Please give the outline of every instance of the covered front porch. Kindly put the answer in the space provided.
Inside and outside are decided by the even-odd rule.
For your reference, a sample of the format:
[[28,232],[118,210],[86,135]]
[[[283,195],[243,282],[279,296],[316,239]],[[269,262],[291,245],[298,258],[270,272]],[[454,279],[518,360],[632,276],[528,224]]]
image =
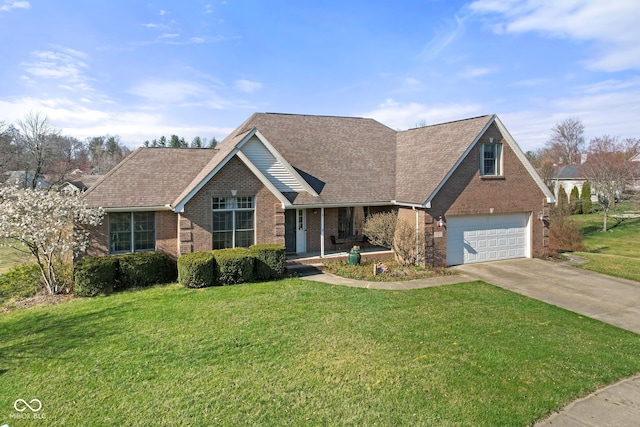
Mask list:
[[370,215],[392,209],[389,205],[374,206],[352,205],[350,206],[313,206],[287,208],[284,215],[285,245],[289,257],[300,259],[311,258],[345,257],[353,246],[358,246],[363,254],[378,251],[386,251],[386,249],[374,246],[369,243],[363,232],[366,218]]

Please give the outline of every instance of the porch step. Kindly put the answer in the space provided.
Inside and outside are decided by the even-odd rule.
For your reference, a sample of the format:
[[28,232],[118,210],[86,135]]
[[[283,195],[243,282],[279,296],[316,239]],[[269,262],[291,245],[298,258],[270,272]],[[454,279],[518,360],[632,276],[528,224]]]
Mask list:
[[324,264],[320,263],[304,263],[292,261],[287,261],[285,267],[288,274],[286,275],[301,277],[308,276],[321,273],[325,268]]

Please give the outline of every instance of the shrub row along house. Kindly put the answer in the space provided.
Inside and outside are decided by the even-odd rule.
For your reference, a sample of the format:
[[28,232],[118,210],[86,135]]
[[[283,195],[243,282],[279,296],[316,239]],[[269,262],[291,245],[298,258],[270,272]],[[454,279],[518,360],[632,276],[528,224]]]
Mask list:
[[548,245],[547,215],[554,198],[497,116],[489,115],[403,131],[396,131],[372,119],[343,117],[255,113],[213,149],[177,149],[139,148],[85,193],[88,206],[105,208],[107,214],[103,225],[93,233],[90,256],[152,250],[163,251],[175,258],[189,252],[270,243],[283,244],[289,253],[318,253],[322,256],[337,249],[336,242],[360,240],[365,217],[378,212],[397,210],[399,219],[410,221],[418,231],[417,248],[423,255],[423,264],[437,266],[544,255]]

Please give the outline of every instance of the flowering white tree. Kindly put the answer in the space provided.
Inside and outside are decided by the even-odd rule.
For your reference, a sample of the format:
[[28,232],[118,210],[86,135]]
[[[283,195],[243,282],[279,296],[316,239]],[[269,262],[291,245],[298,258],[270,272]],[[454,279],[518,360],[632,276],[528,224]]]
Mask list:
[[76,255],[86,251],[89,240],[88,226],[96,226],[100,224],[104,213],[102,209],[88,208],[82,199],[79,192],[70,190],[59,192],[28,189],[20,189],[13,187],[0,187],[0,244],[31,254],[35,259],[41,271],[45,288],[50,295],[65,291],[58,280],[57,267],[70,259],[69,255]]

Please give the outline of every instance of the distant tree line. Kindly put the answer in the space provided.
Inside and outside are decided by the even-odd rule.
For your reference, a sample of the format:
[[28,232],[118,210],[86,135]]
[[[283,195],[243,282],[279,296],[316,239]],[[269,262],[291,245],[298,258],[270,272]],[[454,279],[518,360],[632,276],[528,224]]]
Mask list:
[[194,137],[192,141],[189,144],[183,137],[179,137],[176,135],[172,135],[168,140],[164,135],[159,138],[151,141],[147,140],[143,143],[143,147],[166,148],[214,148],[217,146],[218,142],[215,137],[208,140],[199,136]]
[[118,136],[107,135],[88,138],[82,141],[72,136],[64,135],[52,125],[46,116],[38,112],[31,112],[13,125],[0,120],[0,184],[16,177],[10,173],[16,171],[23,181],[17,184],[27,188],[37,188],[44,179],[50,185],[60,184],[68,180],[72,173],[78,170],[88,174],[105,174],[131,152],[120,140]]

